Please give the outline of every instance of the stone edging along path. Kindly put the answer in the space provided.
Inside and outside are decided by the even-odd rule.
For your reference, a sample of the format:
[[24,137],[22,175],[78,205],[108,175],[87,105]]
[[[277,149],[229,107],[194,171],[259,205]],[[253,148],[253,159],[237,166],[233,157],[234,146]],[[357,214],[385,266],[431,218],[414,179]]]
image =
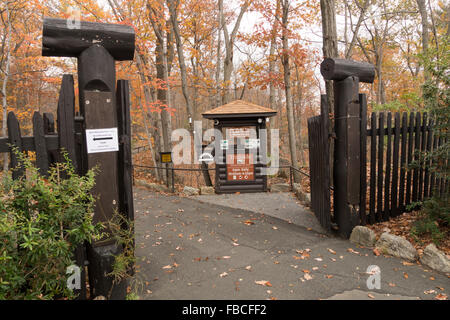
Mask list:
[[424,250],[423,254],[419,256],[418,252],[410,242],[404,238],[399,236],[393,235],[387,232],[383,233],[377,241],[374,231],[364,226],[356,226],[353,230],[349,240],[358,245],[376,249],[379,254],[386,254],[404,259],[413,262],[418,261],[422,264],[436,271],[450,275],[450,259],[433,244],[429,244]]

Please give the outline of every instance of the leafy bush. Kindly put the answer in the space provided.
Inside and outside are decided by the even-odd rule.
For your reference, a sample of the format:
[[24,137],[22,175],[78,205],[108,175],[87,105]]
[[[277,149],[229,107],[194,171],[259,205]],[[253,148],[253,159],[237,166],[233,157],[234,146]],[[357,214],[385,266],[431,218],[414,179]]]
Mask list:
[[95,170],[91,170],[84,176],[78,176],[66,155],[66,162],[56,164],[50,169],[48,177],[44,177],[32,164],[30,160],[17,152],[27,172],[26,176],[18,180],[13,180],[10,172],[6,173],[0,182],[0,299],[39,299],[74,298],[73,292],[67,288],[67,282],[66,268],[74,263],[73,251],[78,245],[101,237],[102,224],[93,225],[92,219],[95,200],[90,192],[94,185]]
[[[430,152],[424,152],[422,156],[422,161],[428,165],[430,172],[434,173],[437,179],[442,179],[448,183],[450,179],[450,132],[449,128],[450,120],[450,45],[448,36],[444,36],[438,50],[434,49],[430,50],[422,59],[429,78],[423,86],[423,97],[427,108],[435,122],[433,131],[436,136],[442,140],[442,145]],[[422,219],[417,222],[412,230],[414,234],[418,235],[429,232],[436,243],[445,236],[442,232],[439,227],[449,228],[450,222],[450,205],[448,189],[443,194],[439,194],[438,190],[434,190],[433,197],[424,201],[422,205]]]

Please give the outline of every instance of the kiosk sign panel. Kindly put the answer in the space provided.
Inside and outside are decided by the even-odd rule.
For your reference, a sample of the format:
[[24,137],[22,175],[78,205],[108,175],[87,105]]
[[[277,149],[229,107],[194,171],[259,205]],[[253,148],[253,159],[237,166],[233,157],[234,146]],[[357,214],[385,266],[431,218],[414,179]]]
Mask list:
[[254,175],[253,154],[237,153],[239,154],[227,154],[226,164],[227,168],[227,181],[247,181],[255,179]]

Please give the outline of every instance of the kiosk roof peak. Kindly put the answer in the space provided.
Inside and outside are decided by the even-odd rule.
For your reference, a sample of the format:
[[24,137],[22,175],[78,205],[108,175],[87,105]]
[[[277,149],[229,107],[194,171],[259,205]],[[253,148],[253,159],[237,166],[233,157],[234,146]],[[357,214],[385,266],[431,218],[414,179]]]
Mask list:
[[257,105],[246,101],[240,100],[236,100],[229,103],[210,110],[203,113],[203,117],[210,119],[223,118],[249,117],[262,117],[260,116],[270,117],[276,115],[277,112],[275,110]]

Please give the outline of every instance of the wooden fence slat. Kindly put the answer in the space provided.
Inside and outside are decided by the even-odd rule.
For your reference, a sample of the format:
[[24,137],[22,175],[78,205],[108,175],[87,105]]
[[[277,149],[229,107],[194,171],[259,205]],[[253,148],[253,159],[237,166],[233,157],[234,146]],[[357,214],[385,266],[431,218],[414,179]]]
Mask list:
[[391,132],[392,126],[392,116],[391,112],[388,112],[387,117],[387,142],[386,163],[385,178],[384,201],[384,207],[383,216],[384,220],[388,220],[391,214],[390,205],[389,200],[390,202],[390,187],[391,161],[392,161],[391,157],[392,149],[391,151],[392,145],[392,130]]
[[382,130],[384,127],[384,114],[382,111],[379,115],[379,125],[378,148],[378,166],[377,179],[378,177],[377,186],[378,190],[377,191],[377,207],[376,211],[377,221],[383,221],[383,173],[384,163],[383,159],[384,149],[384,130]]
[[419,173],[419,169],[417,166],[419,163],[419,159],[420,155],[418,153],[420,150],[420,144],[421,138],[420,140],[421,128],[421,114],[420,112],[416,112],[416,121],[414,130],[415,132],[415,139],[413,155],[414,159],[417,163],[414,167],[413,172],[413,185],[412,198],[412,202],[416,202],[418,199]]
[[[441,177],[438,178],[437,188],[438,192],[438,196],[442,196],[443,192],[444,184],[444,179]],[[443,143],[443,139],[442,136],[439,136],[438,143],[438,148],[440,148],[441,147]]]
[[399,150],[400,134],[401,130],[400,125],[400,113],[396,112],[394,116],[394,129],[393,156],[392,177],[391,200],[391,216],[396,216],[399,214],[398,205],[398,182],[399,160]]
[[421,140],[420,151],[420,155],[419,160],[420,158],[419,176],[419,180],[418,185],[419,183],[418,192],[418,199],[419,201],[423,200],[424,194],[424,164],[422,160],[422,157],[423,153],[426,149],[426,128],[428,124],[427,119],[427,112],[423,113],[423,121],[421,129]]
[[402,116],[401,139],[401,147],[400,170],[400,177],[399,182],[400,180],[399,191],[399,199],[398,206],[400,210],[398,211],[403,211],[405,204],[405,182],[406,168],[405,168],[407,160],[407,155],[406,151],[407,147],[408,123],[407,118],[407,114],[405,111]]
[[367,223],[366,209],[367,187],[367,100],[365,94],[359,94],[360,108],[360,131],[361,135],[360,154],[360,192],[360,221],[363,226]]
[[[7,122],[8,134],[9,142],[11,146],[16,147],[19,152],[23,152],[22,146],[22,142],[19,123],[13,111],[8,113]],[[11,148],[10,155],[10,162],[13,169],[12,175],[13,179],[18,179],[24,175],[25,171],[23,165],[21,161],[15,152]]]
[[415,117],[413,112],[411,112],[410,115],[409,123],[408,128],[408,156],[406,166],[407,170],[406,187],[405,206],[409,205],[411,202],[411,191],[412,173],[410,168],[408,168],[409,165],[412,161],[413,144],[414,144],[413,140],[414,122]]
[[60,149],[65,149],[75,169],[78,169],[77,163],[74,133],[75,135],[75,125],[74,121],[75,109],[74,83],[72,75],[64,74],[62,80],[58,103],[57,114],[57,123]]
[[[430,184],[430,172],[429,168],[431,164],[431,160],[429,160],[426,164],[424,174],[424,196],[422,197],[426,198],[430,197],[431,193]],[[431,151],[432,147],[432,143],[433,133],[432,128],[434,124],[434,123],[433,119],[430,119],[428,126],[426,130],[427,131],[427,135],[426,150],[427,154]]]
[[[434,196],[435,192],[436,186],[437,181],[435,172],[434,169],[431,173],[430,182],[430,196]],[[433,141],[432,150],[435,151],[437,147],[438,143],[438,137],[435,135],[433,135]],[[434,165],[433,159],[432,161],[432,165]]]
[[375,223],[376,219],[375,214],[376,187],[376,131],[377,127],[376,122],[376,113],[372,111],[371,118],[371,142],[370,146],[371,150],[370,163],[370,185],[369,208],[369,219],[371,224]]
[[132,187],[132,162],[131,139],[131,126],[130,111],[129,88],[129,82],[126,80],[118,80],[117,84],[116,95],[118,131],[121,147],[119,150],[118,174],[119,182],[119,210],[128,217],[129,220],[134,220],[133,194]]
[[39,112],[34,112],[32,120],[33,122],[33,133],[35,146],[36,158],[36,165],[42,175],[47,176],[48,174],[49,164],[46,143],[44,129],[44,122],[42,117]]

